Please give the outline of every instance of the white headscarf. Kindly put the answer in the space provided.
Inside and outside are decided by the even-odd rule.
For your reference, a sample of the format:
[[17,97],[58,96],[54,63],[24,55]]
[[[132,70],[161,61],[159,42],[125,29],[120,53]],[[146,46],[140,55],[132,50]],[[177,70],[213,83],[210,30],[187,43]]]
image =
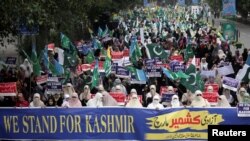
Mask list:
[[228,101],[226,97],[224,96],[226,95],[220,95],[218,100],[217,107],[231,107],[231,106]]
[[190,106],[195,107],[210,107],[210,105],[208,101],[202,97],[202,92],[199,90],[198,89],[195,93],[195,96]]
[[142,107],[142,104],[140,102],[138,97],[136,93],[133,93],[131,96],[130,100],[129,101],[126,105],[126,107],[140,108]]
[[96,93],[96,95],[91,99],[87,102],[87,106],[90,107],[103,107],[103,99],[102,101],[103,96],[102,93],[98,93],[100,92]]
[[150,88],[150,92],[146,94],[146,99],[149,98],[156,96],[154,95],[158,95],[160,94],[156,93],[156,86],[155,85],[151,85]]
[[241,87],[239,90],[238,95],[237,93],[237,98],[239,102],[240,103],[244,102],[244,98],[248,96],[248,94],[245,88]]
[[70,98],[70,95],[68,94],[64,94],[64,99],[62,104],[61,107],[70,107],[69,104],[69,102],[68,102]]
[[[206,62],[206,58],[202,58],[200,65],[200,70],[208,70],[208,63]],[[202,60],[205,60],[205,62],[202,62]]]
[[174,108],[180,107],[181,105],[179,99],[180,98],[176,95],[173,95],[172,98],[171,102],[171,106]]
[[159,95],[155,95],[153,98],[153,102],[149,104],[147,108],[154,109],[162,109],[165,107],[161,104],[160,103],[161,100]]
[[63,87],[64,94],[65,93],[66,93],[70,95],[71,96],[74,92],[75,94],[75,91],[73,85],[71,83],[67,83],[66,86]]
[[41,101],[40,96],[40,94],[39,93],[35,93],[33,97],[33,101],[30,103],[29,107],[43,107],[44,105],[43,101]]

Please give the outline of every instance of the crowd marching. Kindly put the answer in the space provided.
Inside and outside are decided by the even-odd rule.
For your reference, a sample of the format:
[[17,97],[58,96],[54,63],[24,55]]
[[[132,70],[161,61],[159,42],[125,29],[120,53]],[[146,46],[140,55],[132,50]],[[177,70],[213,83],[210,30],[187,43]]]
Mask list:
[[[110,31],[107,25],[105,28],[99,28],[96,34],[89,29],[91,40],[82,40],[78,42],[71,42],[68,37],[61,33],[61,44],[56,47],[53,43],[46,45],[40,56],[36,55],[36,49],[34,44],[32,47],[32,54],[30,57],[24,52],[27,58],[21,65],[16,68],[3,68],[0,73],[0,83],[16,82],[17,92],[16,96],[0,96],[0,106],[5,107],[81,107],[85,106],[90,107],[117,106],[133,107],[137,108],[146,107],[153,109],[162,109],[168,107],[232,107],[237,105],[237,103],[250,101],[250,86],[248,74],[249,74],[250,56],[248,59],[248,51],[246,48],[241,55],[237,49],[234,56],[230,49],[235,47],[234,42],[226,38],[221,32],[219,27],[215,28],[205,21],[200,13],[194,13],[190,8],[177,6],[173,7],[136,8],[132,10],[122,11],[112,17],[119,20],[119,25],[114,29]],[[50,86],[53,82],[61,84],[60,91],[51,91]],[[38,84],[38,79],[42,76],[47,76],[47,81]]]

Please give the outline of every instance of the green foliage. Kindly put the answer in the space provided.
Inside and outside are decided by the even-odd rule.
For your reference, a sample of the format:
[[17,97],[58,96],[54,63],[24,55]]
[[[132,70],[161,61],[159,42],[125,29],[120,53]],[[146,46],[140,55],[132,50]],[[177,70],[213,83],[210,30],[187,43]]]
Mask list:
[[243,18],[247,18],[248,14],[249,11],[250,13],[250,1],[248,0],[236,0],[236,8],[239,13],[240,13]]
[[[127,0],[55,0],[51,1],[47,0],[0,0],[0,11],[1,15],[0,26],[0,43],[3,42],[3,38],[7,37],[11,34],[14,36],[18,35],[18,28],[21,23],[25,23],[28,27],[39,26],[39,35],[36,36],[37,42],[37,48],[43,48],[47,43],[54,42],[57,46],[60,45],[60,38],[59,33],[62,32],[66,34],[71,39],[77,40],[82,38],[87,35],[85,34],[87,27],[91,27],[92,23],[98,18],[100,14],[106,11],[113,13],[117,12],[123,9],[130,8],[137,4],[141,4],[143,2],[140,0],[133,0],[135,1]],[[24,42],[24,45],[19,46],[25,46],[29,45],[29,42]],[[30,40],[31,39],[26,39],[23,41]],[[31,46],[27,48],[31,49]]]

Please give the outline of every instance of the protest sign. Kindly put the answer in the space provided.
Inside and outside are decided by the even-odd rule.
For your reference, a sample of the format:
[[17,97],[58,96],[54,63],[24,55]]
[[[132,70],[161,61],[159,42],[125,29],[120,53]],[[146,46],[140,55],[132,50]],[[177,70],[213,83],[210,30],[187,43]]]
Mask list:
[[40,75],[42,76],[37,76],[36,79],[36,83],[39,85],[47,82],[48,78],[48,75]]
[[16,96],[17,91],[16,82],[10,82],[6,83],[0,83],[0,96]]
[[223,77],[222,83],[224,83],[222,85],[223,87],[236,92],[240,83],[239,82],[238,80],[228,77]]

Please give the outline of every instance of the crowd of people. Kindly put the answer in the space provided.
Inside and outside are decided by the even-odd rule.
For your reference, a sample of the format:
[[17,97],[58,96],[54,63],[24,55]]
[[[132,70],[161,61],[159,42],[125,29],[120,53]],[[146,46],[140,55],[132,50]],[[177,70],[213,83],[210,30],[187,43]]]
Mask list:
[[[76,74],[76,67],[69,68],[70,72],[68,83],[64,84],[62,92],[58,92],[51,94],[46,93],[46,84],[36,84],[36,77],[33,73],[32,65],[27,58],[17,69],[2,69],[0,73],[0,82],[17,82],[17,94],[15,97],[7,96],[0,96],[0,107],[92,107],[121,106],[138,108],[145,107],[153,109],[162,109],[168,107],[221,107],[235,107],[239,102],[243,102],[245,97],[249,96],[250,90],[250,83],[242,81],[236,92],[223,87],[221,80],[222,76],[217,73],[215,77],[202,78],[205,84],[217,84],[219,88],[217,95],[218,103],[212,106],[206,99],[202,97],[203,91],[214,92],[213,87],[209,86],[206,90],[197,90],[193,92],[181,84],[179,79],[173,80],[161,72],[161,77],[150,77],[145,84],[130,84],[130,78],[120,78],[114,73],[102,76],[97,87],[91,88],[92,80],[92,71],[85,71],[80,74]],[[196,66],[198,72],[204,70],[216,70],[222,61],[231,63],[235,73],[228,76],[234,79],[238,72],[244,65],[248,56],[248,51],[246,48],[241,55],[237,49],[234,56],[229,48],[234,47],[233,42],[223,38],[217,34],[218,29],[215,28],[206,23],[200,15],[192,12],[189,8],[175,7],[159,8],[136,8],[133,10],[120,12],[118,15],[120,21],[118,27],[113,31],[113,35],[108,35],[110,40],[103,40],[104,38],[97,35],[93,38],[99,41],[104,50],[111,50],[111,52],[120,52],[130,48],[132,38],[136,38],[141,54],[134,63],[133,61],[131,65],[137,69],[145,69],[145,60],[149,58],[146,47],[151,44],[158,44],[168,55],[161,59],[162,63],[169,64],[171,55],[180,55],[184,57],[184,51],[190,44],[195,57],[201,59],[200,66]],[[126,98],[123,105],[120,105],[115,98],[110,95],[110,91],[124,94]],[[162,101],[162,95],[160,91],[162,87],[168,88],[166,93],[174,94],[169,101]],[[87,55],[78,51],[78,65],[87,64]],[[100,49],[91,47],[87,49],[95,53],[95,59],[100,59]],[[92,41],[82,40],[80,43],[88,48]],[[49,54],[55,58],[58,56],[56,52],[49,50]],[[43,67],[43,75],[50,73]],[[140,29],[144,30],[144,38],[140,34]],[[187,64],[186,59],[182,63]],[[42,60],[40,65],[43,66]]]

